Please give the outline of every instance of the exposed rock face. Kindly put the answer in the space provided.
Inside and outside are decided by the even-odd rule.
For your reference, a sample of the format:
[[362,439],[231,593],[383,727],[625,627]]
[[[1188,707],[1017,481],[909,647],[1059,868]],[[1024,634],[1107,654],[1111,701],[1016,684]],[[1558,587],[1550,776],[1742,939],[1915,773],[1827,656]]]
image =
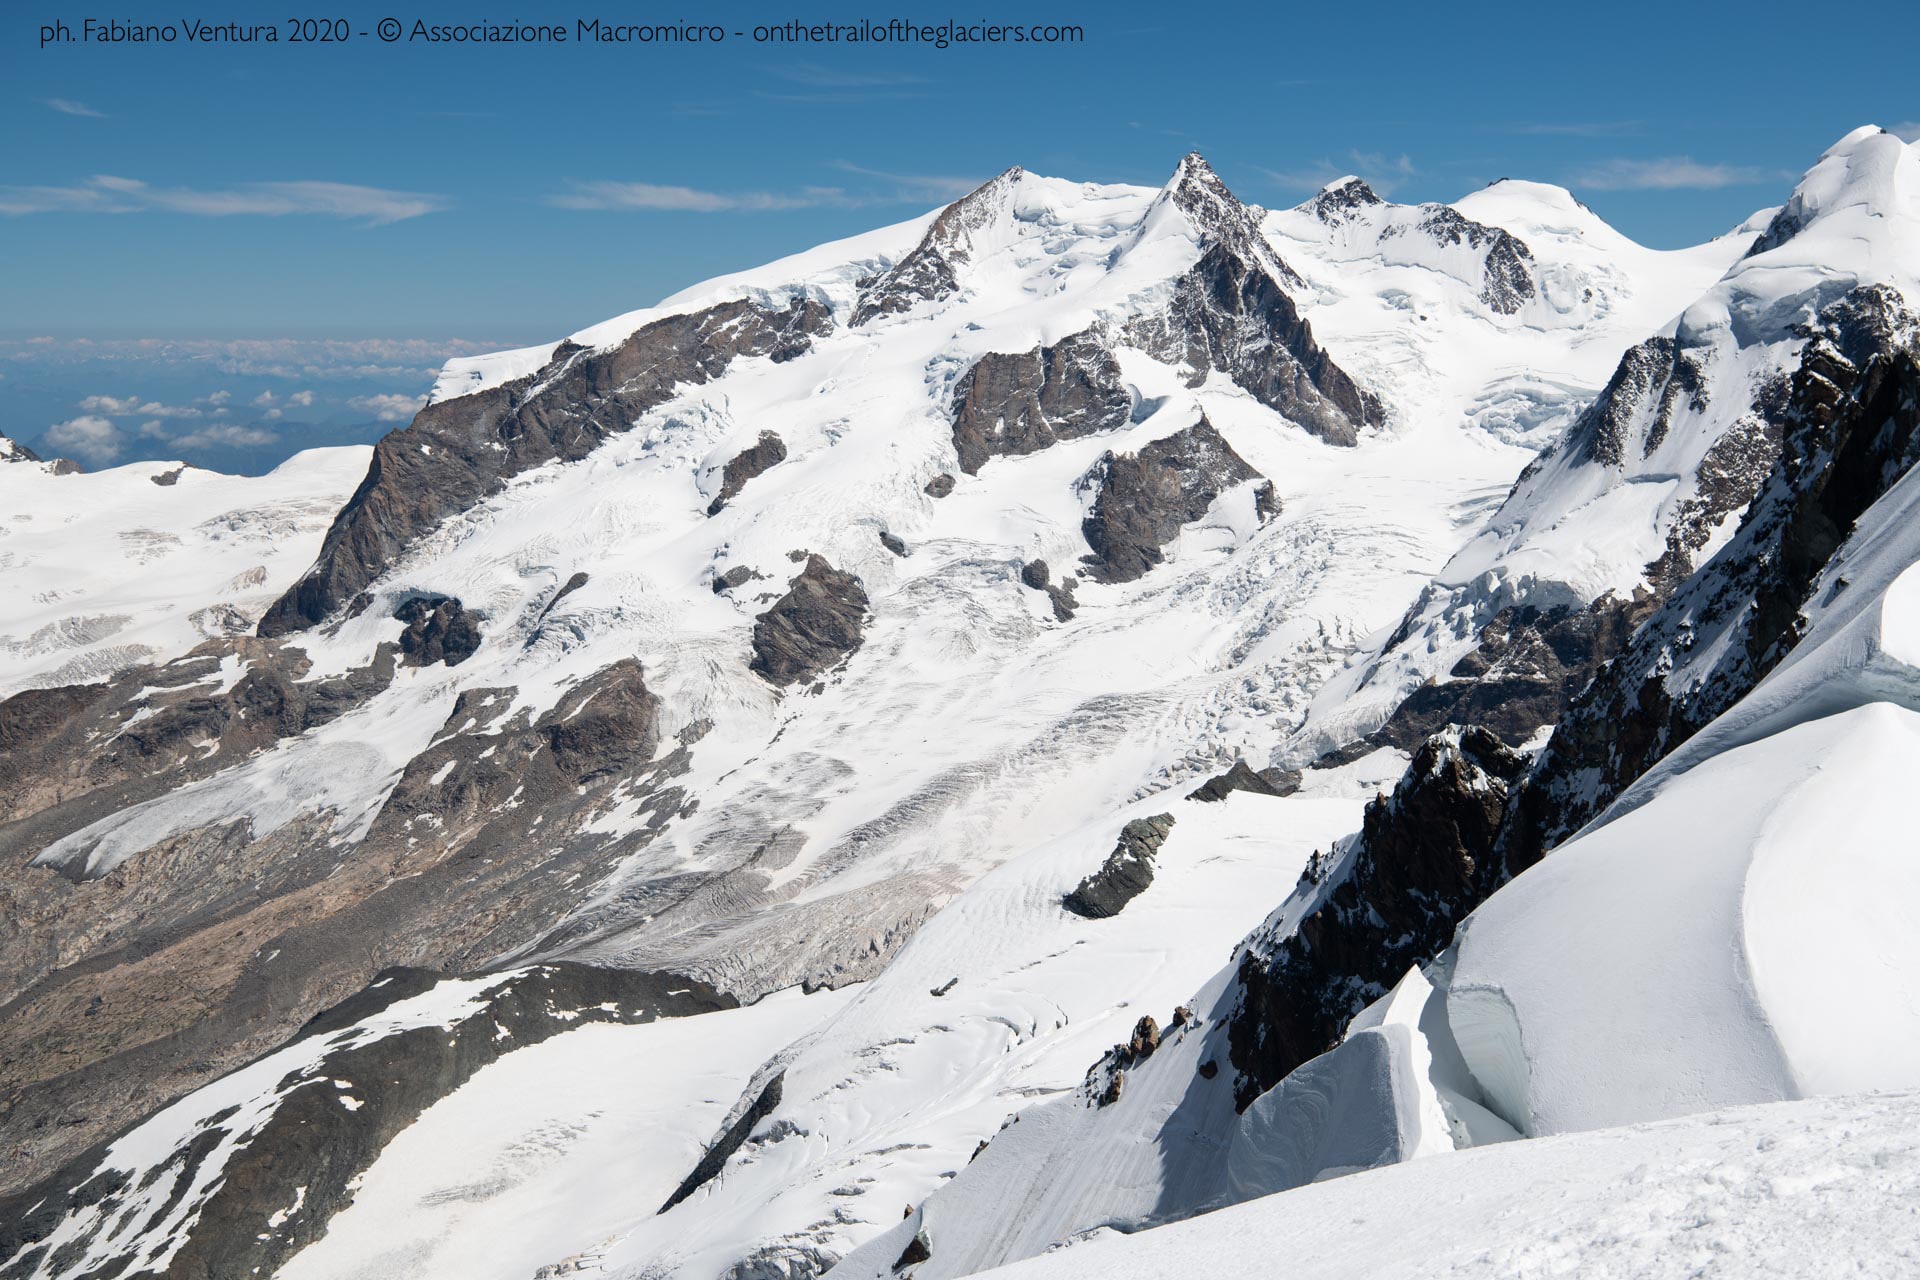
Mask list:
[[808,555],[802,572],[790,582],[788,592],[755,620],[751,669],[774,685],[785,687],[814,679],[850,656],[860,646],[869,600],[858,579],[834,568],[819,555]]
[[1235,764],[1225,773],[1212,778],[1190,793],[1187,798],[1204,802],[1219,802],[1235,791],[1278,797],[1289,795],[1298,790],[1301,776],[1297,770],[1254,771],[1244,760],[1236,760]]
[[702,1158],[657,1212],[664,1213],[687,1198],[718,1174],[732,1156],[746,1141],[760,1122],[777,1109],[783,1097],[784,1071],[777,1071],[752,1098],[752,1102],[731,1119],[703,1154]]
[[1781,660],[1799,638],[1800,612],[1818,574],[1859,516],[1920,458],[1920,373],[1913,344],[1916,321],[1890,289],[1860,289],[1823,311],[1799,366],[1775,409],[1783,432],[1779,459],[1729,544],[1674,592],[1572,704],[1537,762],[1502,836],[1503,854],[1515,874],[1593,817],[1626,787],[1751,689]]
[[1282,284],[1299,278],[1271,251],[1243,207],[1198,156],[1189,156],[1170,189],[1173,199],[1210,240],[1199,261],[1179,281],[1165,310],[1135,318],[1125,326],[1126,338],[1157,358],[1186,367],[1195,386],[1211,371],[1223,373],[1261,402],[1332,444],[1354,444],[1360,428],[1385,421],[1380,400],[1359,388],[1316,342]]
[[38,455],[21,443],[0,432],[0,462],[18,462],[33,463],[41,461]]
[[757,443],[728,460],[723,470],[722,486],[706,510],[709,516],[718,514],[732,498],[738,495],[748,481],[764,473],[787,458],[787,449],[781,438],[771,430],[760,433]]
[[1623,646],[1635,626],[1651,613],[1657,601],[1648,593],[1630,601],[1608,596],[1583,609],[1561,606],[1546,610],[1527,605],[1505,607],[1480,632],[1478,646],[1458,661],[1446,681],[1432,681],[1413,692],[1366,742],[1368,748],[1384,745],[1410,750],[1448,724],[1477,724],[1492,731],[1510,746],[1518,746],[1557,721],[1569,702]]
[[337,612],[383,573],[416,538],[497,491],[514,475],[555,460],[575,461],[689,384],[702,384],[721,374],[736,357],[765,356],[780,362],[802,354],[833,322],[826,305],[811,299],[796,299],[781,311],[735,300],[645,325],[612,350],[595,351],[563,342],[541,371],[498,387],[424,407],[409,426],[386,436],[376,448],[367,477],[336,518],[313,568],[262,617],[258,634],[270,637],[304,629]]
[[[394,1028],[366,1021],[434,988],[441,976],[414,968],[387,970],[377,984],[314,1019],[277,1057],[285,1060],[284,1077],[268,1083],[263,1115],[232,1107],[209,1118],[185,1142],[146,1169],[122,1173],[103,1164],[104,1145],[84,1153],[41,1184],[0,1201],[0,1277],[28,1277],[43,1262],[58,1270],[77,1265],[92,1249],[113,1259],[87,1273],[101,1279],[149,1273],[146,1251],[183,1241],[164,1274],[193,1280],[270,1273],[323,1232],[330,1218],[353,1200],[349,1184],[419,1113],[504,1054],[589,1022],[637,1023],[731,1007],[734,1000],[688,978],[550,964],[509,975],[466,1003],[449,1022],[427,1017]],[[137,1250],[105,1245],[116,1221],[134,1213],[152,1216]],[[56,1249],[48,1239],[63,1224],[70,1228]]]
[[1070,575],[1057,585],[1051,582],[1049,565],[1043,560],[1035,559],[1022,566],[1021,577],[1023,585],[1048,595],[1056,620],[1063,622],[1071,620],[1074,616],[1077,603],[1074,597],[1074,578]]
[[1519,779],[1526,762],[1484,729],[1470,728],[1436,735],[1419,749],[1392,795],[1369,804],[1359,833],[1336,872],[1327,878],[1295,931],[1253,935],[1241,953],[1237,976],[1243,993],[1228,1028],[1237,1107],[1244,1108],[1296,1067],[1334,1046],[1353,1014],[1386,992],[1410,966],[1444,948],[1456,924],[1494,888],[1494,871],[1485,856],[1498,831],[1510,786]]
[[1599,814],[1635,781],[1756,686],[1798,642],[1808,593],[1861,514],[1920,461],[1920,361],[1914,348],[1916,321],[1892,291],[1870,286],[1823,310],[1788,386],[1761,388],[1746,441],[1779,439],[1778,459],[1726,547],[1673,588],[1627,606],[1605,601],[1586,613],[1514,617],[1494,641],[1494,661],[1472,654],[1461,682],[1490,681],[1487,694],[1448,690],[1400,719],[1404,730],[1447,706],[1485,708],[1500,702],[1503,663],[1518,654],[1533,666],[1511,696],[1549,703],[1587,668],[1594,674],[1562,713],[1546,747],[1529,765],[1485,729],[1448,730],[1422,745],[1391,798],[1369,806],[1361,835],[1342,857],[1308,870],[1320,891],[1294,932],[1256,936],[1240,958],[1241,1003],[1230,1028],[1237,1100],[1242,1106],[1301,1062],[1327,1048],[1354,1012],[1381,993],[1411,965],[1439,953],[1466,912]]
[[[1507,231],[1476,222],[1445,205],[1432,204],[1420,206],[1423,216],[1416,230],[1443,246],[1461,245],[1484,254],[1484,281],[1480,299],[1498,314],[1516,314],[1526,302],[1536,296],[1533,254],[1525,243]],[[1405,233],[1402,227],[1389,228],[1388,235]]]
[[[385,650],[380,668],[308,683],[274,642],[245,637],[208,644],[206,657],[132,672],[110,685],[38,692],[0,705],[13,819],[0,828],[0,1025],[0,1127],[8,1136],[0,1190],[39,1177],[107,1133],[279,1043],[315,1011],[361,990],[380,968],[402,965],[467,969],[532,942],[576,901],[568,879],[600,877],[647,840],[684,799],[668,781],[687,765],[684,748],[657,759],[656,704],[635,662],[616,663],[569,690],[546,715],[509,714],[512,690],[466,690],[432,745],[408,764],[358,844],[342,847],[327,814],[309,814],[257,833],[248,821],[214,817],[123,860],[100,862],[82,845],[41,866],[29,862],[63,837],[219,771],[286,736],[352,708],[393,676],[394,649]],[[618,837],[583,830],[614,790],[643,798],[641,823]],[[250,657],[251,670],[223,694],[219,655],[226,648]]]
[[926,1230],[922,1228],[916,1232],[892,1267],[893,1271],[900,1272],[912,1266],[929,1261],[933,1257],[931,1242]]
[[403,666],[425,666],[441,662],[448,666],[457,666],[478,650],[482,638],[477,617],[465,609],[458,599],[443,596],[428,595],[409,598],[394,611],[393,617],[407,625],[399,640]]
[[949,474],[942,473],[929,480],[923,488],[923,492],[936,499],[944,498],[952,493],[955,483],[954,477]]
[[850,322],[857,327],[882,316],[903,312],[921,304],[949,297],[959,289],[956,269],[971,258],[973,236],[999,216],[1024,172],[1016,165],[948,207],[934,220],[918,245],[889,270],[861,283],[861,292]]
[[1105,455],[1089,478],[1098,488],[1092,511],[1083,523],[1083,533],[1093,552],[1083,562],[1094,581],[1113,583],[1135,580],[1163,561],[1162,548],[1175,539],[1181,527],[1203,517],[1219,495],[1238,483],[1263,478],[1239,457],[1203,416],[1195,425],[1143,447],[1137,455]]
[[961,471],[972,476],[993,456],[1030,454],[1057,442],[1116,429],[1128,423],[1132,405],[1116,359],[1089,330],[1022,354],[990,354],[981,358],[961,379],[955,392],[953,437]]
[[1349,176],[1322,189],[1306,206],[1323,223],[1334,225],[1351,221],[1355,212],[1385,203],[1365,181],[1355,176]]
[[879,539],[884,548],[897,557],[905,558],[911,553],[904,540],[893,534],[884,530],[879,533]]
[[716,574],[712,582],[712,589],[715,594],[723,594],[755,580],[763,580],[765,576],[747,565],[735,565],[722,573]]
[[1106,918],[1117,914],[1152,883],[1154,858],[1170,832],[1175,820],[1170,813],[1131,821],[1123,828],[1113,851],[1108,855],[1100,869],[1087,877],[1062,900],[1068,911],[1090,918]]

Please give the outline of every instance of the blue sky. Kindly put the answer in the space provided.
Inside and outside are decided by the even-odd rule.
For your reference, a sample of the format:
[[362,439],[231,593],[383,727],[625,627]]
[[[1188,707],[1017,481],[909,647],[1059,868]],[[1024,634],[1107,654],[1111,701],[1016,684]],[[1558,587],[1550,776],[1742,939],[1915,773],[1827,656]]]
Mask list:
[[[357,38],[345,46],[37,46],[38,27],[74,5],[11,5],[0,47],[0,339],[433,339],[517,343],[548,339],[715,274],[916,214],[1014,162],[1059,177],[1158,184],[1185,150],[1200,149],[1245,200],[1294,204],[1327,178],[1357,170],[1398,200],[1451,199],[1503,175],[1563,183],[1627,234],[1661,247],[1704,239],[1780,198],[1823,147],[1860,122],[1911,129],[1920,116],[1919,21],[1900,4],[1688,5],[1172,5],[1083,0],[950,0],[940,5],[709,3],[684,11],[720,15],[728,32],[771,21],[899,14],[1083,25],[1083,44],[1045,47],[778,47],[735,38],[710,46],[429,48]],[[502,5],[340,0],[323,7],[370,31],[377,20],[675,18],[670,4]],[[127,0],[106,8],[123,21],[177,22],[184,6]],[[259,16],[262,8],[209,0],[194,12],[214,22]],[[0,417],[7,405],[17,381],[0,380]]]

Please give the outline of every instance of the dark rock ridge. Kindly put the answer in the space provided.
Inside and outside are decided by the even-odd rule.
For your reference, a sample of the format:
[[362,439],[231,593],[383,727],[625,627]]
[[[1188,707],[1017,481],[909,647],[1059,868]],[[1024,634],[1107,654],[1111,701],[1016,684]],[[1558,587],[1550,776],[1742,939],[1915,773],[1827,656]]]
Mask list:
[[1182,527],[1204,516],[1217,498],[1233,485],[1263,478],[1238,455],[1203,415],[1193,426],[1148,444],[1135,455],[1106,454],[1084,482],[1097,486],[1096,497],[1081,529],[1093,553],[1083,558],[1087,574],[1097,582],[1114,583],[1136,580],[1164,560],[1162,549],[1176,537]]
[[1893,290],[1878,286],[1860,289],[1826,308],[1809,331],[1810,341],[1777,406],[1781,437],[1778,460],[1729,543],[1671,594],[1607,668],[1573,701],[1532,771],[1502,837],[1502,855],[1515,874],[1592,819],[1630,784],[1755,686],[1799,641],[1807,596],[1828,560],[1850,534],[1855,520],[1920,459],[1920,376],[1913,337],[1918,323]]
[[1302,775],[1296,770],[1274,770],[1256,771],[1243,760],[1237,760],[1227,772],[1211,778],[1188,794],[1187,799],[1204,802],[1222,802],[1234,791],[1277,797],[1289,795],[1298,790]]
[[[1392,796],[1369,807],[1362,832],[1342,856],[1314,860],[1306,879],[1321,886],[1291,933],[1274,926],[1250,940],[1240,959],[1241,1000],[1230,1030],[1237,1100],[1242,1106],[1293,1068],[1331,1045],[1348,1019],[1408,969],[1443,950],[1457,922],[1495,890],[1580,830],[1637,780],[1758,684],[1800,641],[1811,590],[1859,517],[1920,459],[1920,361],[1914,348],[1915,320],[1892,290],[1866,286],[1827,308],[1807,332],[1809,342],[1786,386],[1757,389],[1751,436],[1779,438],[1777,459],[1726,547],[1663,595],[1637,604],[1643,618],[1566,707],[1544,749],[1529,763],[1509,752],[1486,729],[1449,730],[1421,746]],[[1596,647],[1627,628],[1616,618],[1596,633]]]
[[784,1070],[775,1072],[759,1092],[750,1095],[753,1100],[726,1124],[722,1131],[708,1147],[695,1167],[656,1212],[665,1213],[687,1198],[717,1175],[736,1151],[745,1143],[759,1123],[778,1108],[783,1096]]
[[722,374],[736,358],[764,356],[779,362],[799,356],[834,323],[826,305],[809,298],[799,298],[777,311],[749,301],[732,301],[646,324],[612,350],[596,351],[562,342],[547,365],[532,375],[467,396],[427,405],[407,427],[389,434],[376,447],[368,474],[332,524],[315,565],[262,617],[258,634],[268,637],[303,630],[334,614],[379,577],[409,545],[447,519],[498,491],[510,477],[552,461],[576,461],[687,386],[702,384]]
[[406,624],[399,640],[403,666],[425,666],[442,663],[450,667],[458,665],[478,650],[482,638],[477,616],[466,610],[459,599],[431,594],[411,597],[396,607],[392,617]]
[[[0,1192],[39,1177],[107,1133],[274,1047],[315,1012],[361,989],[379,969],[402,965],[465,971],[534,942],[578,902],[570,884],[597,880],[646,843],[686,799],[671,781],[688,766],[685,745],[660,753],[656,703],[636,662],[617,662],[574,686],[545,714],[513,711],[513,689],[465,689],[430,747],[408,764],[358,842],[341,842],[329,813],[304,814],[271,831],[223,817],[164,839],[112,867],[89,872],[84,849],[54,870],[29,861],[57,839],[220,770],[361,702],[393,675],[396,647],[385,648],[381,665],[321,683],[297,680],[305,655],[250,636],[212,643],[193,661],[132,671],[109,685],[39,691],[0,704],[0,740],[12,819],[0,827],[0,1130],[7,1134]],[[614,797],[640,799],[640,821],[618,837],[585,830]],[[219,694],[221,651],[249,655],[248,675]]]
[[849,657],[860,646],[869,600],[858,579],[834,568],[820,555],[808,555],[802,572],[790,581],[788,591],[754,622],[751,669],[772,684],[784,687],[814,679]]
[[1470,728],[1436,735],[1418,749],[1392,795],[1372,801],[1339,873],[1318,886],[1316,898],[1293,931],[1270,927],[1250,937],[1240,954],[1237,976],[1242,995],[1229,1023],[1229,1059],[1236,1070],[1235,1101],[1241,1110],[1299,1065],[1334,1047],[1352,1016],[1392,987],[1410,966],[1445,948],[1457,922],[1491,890],[1495,870],[1486,858],[1504,813],[1508,790],[1524,771],[1525,760],[1484,729]]
[[1159,814],[1129,822],[1122,830],[1114,848],[1097,871],[1087,877],[1062,900],[1067,910],[1088,918],[1106,918],[1116,915],[1152,883],[1154,858],[1175,824],[1172,814]]
[[[226,1137],[236,1146],[196,1200],[184,1202],[184,1241],[164,1274],[183,1280],[271,1274],[298,1250],[322,1236],[331,1217],[353,1201],[349,1185],[394,1137],[431,1105],[505,1054],[590,1022],[640,1023],[734,1007],[734,999],[684,977],[560,964],[539,966],[507,976],[448,1022],[429,1016],[394,1031],[375,1031],[361,1022],[435,986],[441,975],[413,968],[387,970],[374,985],[315,1018],[288,1046],[288,1073],[272,1087],[265,1118],[249,1125],[243,1109],[218,1113],[186,1142],[150,1168],[128,1172],[106,1165],[103,1142],[34,1187],[0,1200],[0,1277],[10,1280],[71,1267],[119,1220],[153,1200],[152,1187],[172,1185],[170,1204],[179,1205]],[[87,1273],[96,1280],[153,1273],[152,1257],[182,1237],[152,1233],[135,1239],[107,1265]],[[47,1243],[54,1230],[72,1218],[83,1227],[55,1249]],[[293,1047],[325,1040],[311,1057]]]
[[1166,309],[1134,318],[1125,325],[1125,338],[1165,363],[1187,367],[1190,385],[1199,385],[1211,370],[1222,373],[1261,402],[1330,443],[1354,444],[1361,428],[1385,421],[1379,399],[1358,387],[1318,344],[1282,284],[1299,279],[1272,251],[1244,208],[1198,156],[1189,156],[1167,194],[1203,232],[1205,248],[1199,261],[1178,281]]
[[990,354],[981,358],[957,383],[953,408],[953,437],[961,471],[974,476],[992,456],[1033,454],[1063,440],[1111,431],[1127,424],[1132,407],[1130,394],[1122,383],[1118,361],[1088,330],[1022,354]]
[[707,508],[707,515],[714,516],[740,493],[748,481],[764,473],[787,458],[787,449],[778,434],[771,431],[763,431],[755,444],[736,455],[726,463],[723,469],[721,488]]
[[879,317],[907,311],[923,303],[945,299],[959,290],[957,270],[971,257],[973,235],[997,219],[1025,172],[1016,165],[947,207],[933,221],[919,243],[889,270],[859,282],[860,293],[850,323],[857,327]]
[[928,495],[936,499],[944,498],[952,493],[955,485],[954,476],[944,473],[935,476],[926,483],[922,490]]
[[904,540],[888,531],[883,530],[879,532],[879,540],[884,548],[897,557],[904,558],[910,555],[910,551]]
[[36,453],[22,443],[0,432],[0,461],[11,462],[36,463],[43,460]]
[[[1483,254],[1483,282],[1480,299],[1498,314],[1512,315],[1538,293],[1534,277],[1534,258],[1527,244],[1507,231],[1475,222],[1446,205],[1430,204],[1420,206],[1423,217],[1416,229],[1442,246],[1464,245]],[[1398,227],[1389,228],[1387,235],[1406,234],[1405,229]]]

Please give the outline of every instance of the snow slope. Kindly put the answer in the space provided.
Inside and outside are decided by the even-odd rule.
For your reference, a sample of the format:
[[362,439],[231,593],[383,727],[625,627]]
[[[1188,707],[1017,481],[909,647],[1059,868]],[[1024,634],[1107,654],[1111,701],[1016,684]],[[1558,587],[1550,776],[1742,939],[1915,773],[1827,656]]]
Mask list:
[[28,688],[98,681],[139,662],[175,657],[209,637],[244,633],[310,562],[334,513],[364,475],[371,449],[355,446],[304,451],[262,477],[230,476],[172,463],[142,462],[93,473],[54,474],[48,466],[0,466],[0,592],[11,602],[0,640],[0,698]]
[[1920,1270],[1920,1095],[1895,1093],[1742,1108],[1465,1152],[1340,1179],[1131,1236],[1104,1235],[989,1274],[1005,1280],[1152,1280],[1176,1274],[1393,1280],[1439,1277],[1517,1280],[1572,1275],[1639,1280],[1753,1277],[1902,1277]]
[[[1825,153],[1755,238],[1756,218],[1731,235],[1680,255],[1699,267],[1717,263],[1724,273],[1705,291],[1644,297],[1658,319],[1627,338],[1634,343],[1602,396],[1520,480],[1476,536],[1455,553],[1382,648],[1325,687],[1290,754],[1304,757],[1373,730],[1421,682],[1446,676],[1497,612],[1513,606],[1583,609],[1607,596],[1623,600],[1659,586],[1656,562],[1671,552],[1685,557],[1680,570],[1704,562],[1726,540],[1771,459],[1761,401],[1798,360],[1807,340],[1805,326],[1824,307],[1864,284],[1889,285],[1911,300],[1920,299],[1920,151],[1891,134],[1868,126],[1848,134]],[[1562,191],[1505,181],[1458,205],[1463,214],[1507,226],[1536,245],[1564,237],[1587,253],[1600,251],[1612,235]],[[1608,253],[1630,263],[1634,251],[1615,244]]]

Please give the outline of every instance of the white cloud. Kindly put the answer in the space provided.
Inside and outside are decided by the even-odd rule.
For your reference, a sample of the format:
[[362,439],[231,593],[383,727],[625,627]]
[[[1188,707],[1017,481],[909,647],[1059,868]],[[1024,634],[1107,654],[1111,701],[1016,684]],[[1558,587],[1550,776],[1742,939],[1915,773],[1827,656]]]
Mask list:
[[185,449],[200,449],[225,446],[242,447],[271,445],[278,442],[279,436],[271,430],[234,424],[218,424],[201,428],[191,433],[173,438],[170,442],[174,447]]
[[806,188],[796,195],[759,192],[727,194],[679,186],[617,182],[575,182],[569,192],[548,197],[548,203],[559,208],[594,211],[633,210],[692,212],[760,211],[785,210],[848,202],[844,192],[830,188]]
[[121,398],[94,394],[80,401],[77,407],[86,412],[114,416],[137,416],[167,418],[192,418],[201,416],[201,410],[188,406],[171,406],[134,397]]
[[44,101],[45,105],[57,112],[73,116],[91,118],[105,118],[105,114],[77,101],[63,98],[51,98]]
[[844,172],[883,181],[895,185],[900,200],[929,199],[949,202],[968,194],[981,185],[984,180],[976,177],[898,174],[864,167],[845,161],[835,161],[834,167]]
[[109,419],[96,415],[85,415],[54,425],[44,434],[43,442],[51,452],[75,456],[96,466],[110,462],[121,452],[122,435]]
[[366,220],[371,226],[392,223],[448,208],[448,200],[437,195],[320,181],[270,182],[245,184],[223,189],[161,188],[133,179],[100,174],[73,186],[0,186],[0,214],[17,215],[55,212],[130,213],[153,211],[202,216],[277,216],[307,214]]
[[427,400],[424,395],[382,394],[355,398],[349,401],[351,407],[373,415],[377,420],[385,422],[396,422],[409,420]]
[[290,394],[287,400],[287,405],[291,407],[311,407],[315,402],[315,393],[311,390],[304,390]]
[[138,397],[119,398],[101,395],[87,396],[79,402],[77,407],[89,413],[101,413],[113,415],[129,415],[136,412],[142,400]]
[[265,390],[252,400],[252,404],[258,407],[264,408],[272,406],[277,399],[271,390]]
[[231,392],[223,389],[212,393],[206,397],[207,403],[214,406],[225,405],[231,398]]
[[1715,189],[1780,181],[1792,176],[1783,172],[1756,167],[1700,163],[1687,156],[1643,160],[1615,159],[1592,166],[1574,175],[1573,185],[1599,190],[1650,190]]

